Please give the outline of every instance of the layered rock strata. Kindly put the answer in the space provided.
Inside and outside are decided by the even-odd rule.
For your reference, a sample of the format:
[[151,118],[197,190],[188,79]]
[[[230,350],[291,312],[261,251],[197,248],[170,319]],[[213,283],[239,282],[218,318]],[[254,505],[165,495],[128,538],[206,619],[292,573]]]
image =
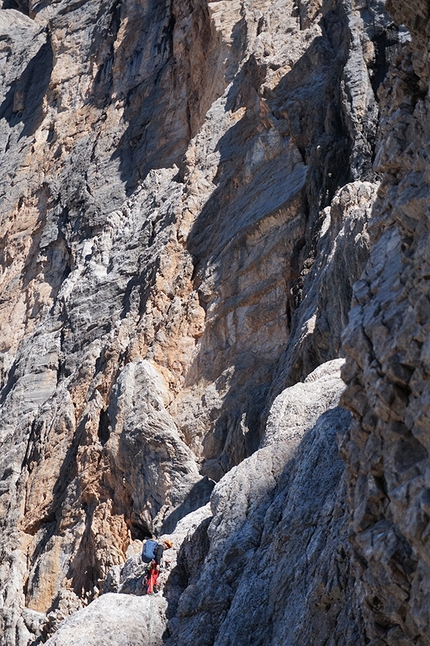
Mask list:
[[[207,503],[214,484],[231,471],[252,457],[267,436],[266,423],[273,401],[285,387],[305,378],[321,363],[338,356],[353,284],[360,275],[369,251],[366,227],[378,179],[372,169],[378,114],[377,92],[395,48],[398,36],[381,2],[264,0],[143,2],[107,0],[45,2],[4,0],[0,14],[1,87],[0,92],[1,209],[0,248],[0,377],[1,600],[0,627],[6,646],[25,646],[47,636],[50,612],[63,617],[98,596],[110,568],[123,562],[130,544],[152,533],[173,532],[178,521]],[[194,634],[194,619],[184,620],[178,634]],[[222,612],[214,623],[215,640]],[[302,617],[303,635],[310,629]]]

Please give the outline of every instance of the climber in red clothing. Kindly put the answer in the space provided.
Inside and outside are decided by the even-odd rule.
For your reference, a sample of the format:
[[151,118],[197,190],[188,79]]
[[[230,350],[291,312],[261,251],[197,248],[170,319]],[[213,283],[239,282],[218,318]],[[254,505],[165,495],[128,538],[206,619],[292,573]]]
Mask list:
[[[142,560],[147,560],[144,556],[146,552],[151,552],[152,557],[147,566],[147,572],[141,584],[145,587],[148,594],[159,592],[156,586],[160,570],[160,565],[164,550],[171,548],[173,544],[170,540],[166,539],[162,543],[156,544],[156,546],[151,545],[145,546],[142,556]],[[155,541],[148,540],[147,543],[155,543]]]

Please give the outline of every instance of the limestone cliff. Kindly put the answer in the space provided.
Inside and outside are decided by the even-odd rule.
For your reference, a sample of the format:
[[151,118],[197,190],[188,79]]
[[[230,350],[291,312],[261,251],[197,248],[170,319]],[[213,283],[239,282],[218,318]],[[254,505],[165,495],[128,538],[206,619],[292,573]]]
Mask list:
[[353,516],[353,543],[356,556],[356,575],[361,582],[361,605],[366,610],[367,630],[373,644],[428,644],[430,619],[428,597],[430,587],[429,534],[430,525],[428,416],[429,388],[429,274],[428,269],[429,213],[428,132],[429,112],[428,89],[429,6],[424,2],[403,3],[393,0],[386,4],[396,21],[405,23],[410,29],[413,39],[412,47],[404,47],[381,90],[381,112],[380,145],[374,167],[384,176],[375,210],[370,260],[361,279],[354,288],[354,299],[344,343],[349,355],[344,377],[349,384],[343,401],[353,412],[356,420],[344,442],[344,455],[348,466],[349,500]]
[[[406,22],[416,45],[411,59],[407,29],[395,26],[382,0],[82,0],[4,0],[0,9],[0,152],[1,156],[0,301],[1,580],[0,629],[5,646],[80,643],[84,624],[88,644],[110,635],[116,644],[120,628],[132,644],[258,644],[262,628],[266,644],[363,644],[373,637],[381,615],[391,631],[389,603],[374,619],[367,602],[379,570],[367,555],[359,513],[369,491],[370,457],[381,450],[383,412],[372,409],[374,389],[396,404],[395,422],[402,424],[412,366],[401,353],[412,353],[418,363],[425,334],[425,271],[422,266],[425,220],[412,215],[425,203],[425,170],[426,15],[417,23],[393,1],[388,7],[397,25]],[[141,598],[140,541],[152,533],[172,535],[175,547],[162,598]],[[394,287],[402,252],[410,261],[410,301],[421,327],[413,344],[396,336],[401,326],[379,333],[377,314],[408,298],[403,277]],[[347,406],[367,421],[349,427],[349,414],[336,406],[342,386],[337,376],[343,329],[347,322],[354,282],[356,305],[345,337]],[[378,466],[370,523],[398,521],[385,513],[387,490]],[[411,428],[398,453],[409,469],[427,456]],[[123,624],[120,618],[128,611],[149,618],[151,629],[143,622]],[[370,242],[367,225],[373,209],[375,245],[364,277]],[[414,399],[426,422],[424,386],[417,384]],[[401,541],[419,554],[420,569],[425,567],[425,549],[414,546],[404,530]],[[336,434],[342,441],[348,476],[337,456]],[[354,515],[354,535],[349,542],[347,497]],[[370,433],[372,452],[361,454],[363,433]],[[398,224],[419,222],[417,237]],[[427,623],[411,610],[421,636]],[[60,619],[93,602],[59,627]],[[398,157],[417,138],[416,148]],[[392,204],[411,204],[404,213]]]

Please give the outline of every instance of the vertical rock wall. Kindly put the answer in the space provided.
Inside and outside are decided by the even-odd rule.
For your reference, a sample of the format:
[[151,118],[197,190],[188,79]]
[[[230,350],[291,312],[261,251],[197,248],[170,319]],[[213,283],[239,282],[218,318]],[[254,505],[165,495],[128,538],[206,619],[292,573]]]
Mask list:
[[367,632],[372,644],[428,644],[430,620],[428,600],[430,575],[429,546],[429,444],[428,440],[429,382],[428,361],[430,308],[428,260],[429,238],[429,125],[428,75],[429,21],[428,4],[424,2],[403,3],[394,0],[386,4],[397,22],[406,24],[411,31],[413,43],[405,46],[381,91],[381,120],[380,145],[375,166],[384,174],[372,228],[373,247],[365,273],[354,289],[354,301],[344,342],[349,356],[344,373],[348,386],[343,402],[353,411],[356,419],[344,444],[344,455],[348,465],[350,505],[353,513],[353,543],[357,556],[357,576],[361,582],[362,606],[366,611]]

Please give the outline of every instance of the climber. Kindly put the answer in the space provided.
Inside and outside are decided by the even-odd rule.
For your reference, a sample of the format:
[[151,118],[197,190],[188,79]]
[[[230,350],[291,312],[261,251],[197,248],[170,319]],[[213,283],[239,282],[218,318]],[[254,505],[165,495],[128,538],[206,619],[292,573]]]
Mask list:
[[169,539],[165,539],[162,543],[158,543],[152,539],[148,539],[145,543],[142,553],[142,560],[149,565],[147,565],[147,571],[142,581],[142,586],[146,588],[147,593],[149,594],[158,592],[157,582],[160,571],[162,558],[165,550],[170,548],[174,545]]

